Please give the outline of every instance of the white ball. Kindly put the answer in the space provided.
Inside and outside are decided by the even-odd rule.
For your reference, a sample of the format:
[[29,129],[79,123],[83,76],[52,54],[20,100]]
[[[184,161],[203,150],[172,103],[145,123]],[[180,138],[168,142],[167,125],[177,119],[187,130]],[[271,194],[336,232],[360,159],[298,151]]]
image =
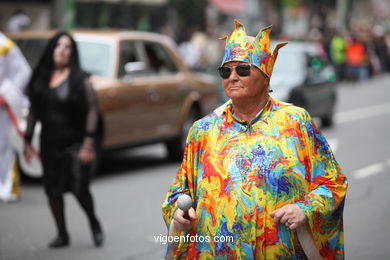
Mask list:
[[192,207],[192,201],[191,197],[185,194],[184,194],[180,196],[177,201],[177,204],[180,209],[186,212],[187,211]]

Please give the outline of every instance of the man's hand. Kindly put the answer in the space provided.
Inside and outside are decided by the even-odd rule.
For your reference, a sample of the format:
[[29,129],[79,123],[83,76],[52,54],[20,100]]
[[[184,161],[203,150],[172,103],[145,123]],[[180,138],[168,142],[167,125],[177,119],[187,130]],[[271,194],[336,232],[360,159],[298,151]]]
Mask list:
[[0,96],[0,108],[6,108],[8,105],[5,99],[1,94]]
[[295,229],[301,226],[307,222],[307,218],[303,211],[296,205],[294,204],[288,204],[270,213],[270,216],[273,218],[276,225],[284,224],[290,228],[291,229]]
[[175,213],[174,216],[174,220],[173,218],[175,228],[180,230],[183,231],[187,232],[191,230],[193,224],[196,219],[196,217],[195,210],[191,207],[188,212],[188,214],[190,218],[190,220],[184,218],[184,211],[178,208]]

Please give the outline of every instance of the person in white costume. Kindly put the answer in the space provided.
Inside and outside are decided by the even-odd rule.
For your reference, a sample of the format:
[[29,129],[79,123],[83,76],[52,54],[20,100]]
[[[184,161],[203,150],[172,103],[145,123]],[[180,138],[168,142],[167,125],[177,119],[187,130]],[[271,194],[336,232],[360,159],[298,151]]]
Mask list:
[[11,131],[12,122],[8,114],[8,109],[10,109],[17,115],[21,113],[22,109],[28,107],[28,101],[24,94],[24,90],[31,74],[31,69],[23,55],[17,46],[8,38],[4,34],[0,32],[0,201],[13,201],[18,199],[20,195],[19,178],[15,159],[15,153],[12,147],[9,136]]

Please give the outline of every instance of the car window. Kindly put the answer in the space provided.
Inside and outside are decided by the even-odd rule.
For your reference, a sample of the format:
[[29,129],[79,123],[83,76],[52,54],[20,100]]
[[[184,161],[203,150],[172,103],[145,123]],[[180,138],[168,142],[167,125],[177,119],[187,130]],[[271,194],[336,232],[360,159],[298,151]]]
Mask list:
[[288,88],[298,85],[304,82],[306,73],[306,63],[305,56],[303,52],[292,49],[293,48],[287,49],[286,50],[280,51],[275,64],[274,67],[271,78],[270,85],[273,88],[279,89]]
[[28,62],[31,67],[34,68],[36,67],[38,63],[44,49],[48,41],[48,39],[42,38],[31,38],[27,39],[13,39],[18,46]]
[[[128,76],[135,77],[139,76],[144,75],[145,67],[145,61],[141,58],[139,48],[140,50],[140,43],[136,41],[121,41],[119,47],[119,67],[118,78],[124,78]],[[138,65],[138,67],[134,65]],[[132,65],[134,66],[128,66]]]
[[324,57],[316,56],[312,55],[308,55],[307,58],[307,83],[313,85],[320,84],[328,82],[332,82],[335,81],[335,74],[333,69],[329,64],[326,58]]
[[304,56],[301,52],[287,51],[285,52],[281,52],[278,56],[274,67],[273,74],[274,75],[285,75],[292,76],[297,74],[302,74],[302,70],[304,63]]
[[110,76],[112,72],[111,69],[112,68],[111,64],[110,45],[107,43],[101,43],[89,41],[80,40],[76,39],[79,56],[81,65],[84,70],[92,74],[106,77]]
[[171,74],[177,72],[177,69],[171,57],[163,46],[160,44],[152,42],[144,42],[145,57],[147,61],[146,64],[146,71],[149,75],[153,74],[158,75]]

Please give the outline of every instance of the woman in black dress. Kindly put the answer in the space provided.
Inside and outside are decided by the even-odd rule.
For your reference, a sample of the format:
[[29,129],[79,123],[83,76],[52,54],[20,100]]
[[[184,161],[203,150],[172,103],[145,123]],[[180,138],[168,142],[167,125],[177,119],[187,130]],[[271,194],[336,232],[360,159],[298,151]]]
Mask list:
[[64,205],[63,194],[69,190],[73,193],[88,217],[95,246],[101,246],[103,241],[103,233],[99,222],[95,214],[93,200],[89,188],[90,178],[96,162],[96,152],[100,144],[101,132],[97,99],[88,76],[80,67],[78,54],[75,42],[69,33],[61,32],[50,39],[38,65],[35,69],[27,89],[27,94],[31,104],[26,135],[25,155],[27,160],[32,155],[30,145],[36,121],[40,121],[42,125],[40,144],[41,157],[44,174],[43,178],[45,191],[48,197],[48,202],[58,230],[58,234],[48,246],[52,248],[67,246],[70,240],[66,227],[64,215]]

